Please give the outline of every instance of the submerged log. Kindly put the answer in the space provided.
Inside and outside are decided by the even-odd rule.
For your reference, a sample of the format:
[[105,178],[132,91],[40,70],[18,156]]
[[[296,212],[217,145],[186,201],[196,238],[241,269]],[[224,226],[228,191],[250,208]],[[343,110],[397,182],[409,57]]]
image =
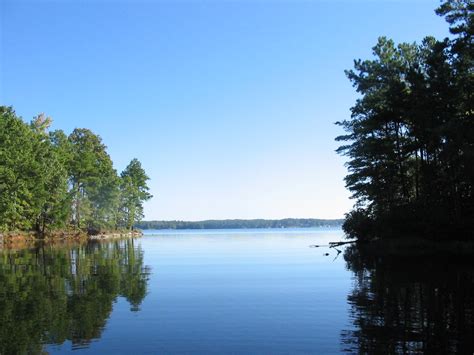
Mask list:
[[309,245],[310,248],[314,248],[325,247],[334,248],[347,244],[356,243],[360,241],[356,240],[352,240],[350,241],[330,242],[328,245]]
[[345,244],[350,244],[358,242],[358,240],[350,240],[352,241],[336,242],[329,242],[329,246],[330,248],[334,248],[338,246],[347,245]]

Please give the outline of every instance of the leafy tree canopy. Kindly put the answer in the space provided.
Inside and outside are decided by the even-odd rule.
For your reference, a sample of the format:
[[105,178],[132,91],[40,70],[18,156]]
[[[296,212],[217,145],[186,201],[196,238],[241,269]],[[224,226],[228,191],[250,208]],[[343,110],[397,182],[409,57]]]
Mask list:
[[354,61],[354,69],[345,72],[361,96],[352,108],[351,118],[338,123],[347,133],[335,138],[344,144],[336,151],[348,157],[346,184],[356,202],[354,211],[348,214],[344,228],[349,235],[364,238],[391,234],[398,235],[419,234],[435,238],[447,235],[447,231],[458,231],[457,236],[471,237],[474,220],[474,101],[472,97],[474,78],[473,43],[474,4],[467,0],[452,0],[443,2],[436,12],[446,18],[454,38],[439,40],[427,36],[421,44],[411,43],[396,44],[391,40],[381,36],[373,49],[374,59]]
[[[139,161],[134,159],[120,177],[114,168],[106,147],[99,136],[87,129],[76,129],[68,136],[62,131],[49,131],[53,120],[43,114],[38,115],[28,124],[15,114],[11,107],[0,106],[0,230],[34,230],[42,235],[48,230],[71,227],[86,229],[92,232],[103,229],[130,228],[143,217],[142,202],[151,198],[146,183],[148,179]],[[121,211],[128,211],[124,215]]]

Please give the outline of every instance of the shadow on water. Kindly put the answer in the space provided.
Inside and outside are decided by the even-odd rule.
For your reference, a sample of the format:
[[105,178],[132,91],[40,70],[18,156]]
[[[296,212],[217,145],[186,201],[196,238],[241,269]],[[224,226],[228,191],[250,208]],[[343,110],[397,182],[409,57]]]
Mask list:
[[42,353],[44,344],[61,344],[67,340],[71,341],[73,348],[85,347],[94,339],[100,338],[102,332],[111,313],[114,301],[120,296],[128,300],[132,311],[137,311],[147,292],[147,285],[149,272],[143,263],[143,252],[141,248],[134,245],[134,241],[130,239],[104,243],[91,243],[67,247],[43,246],[34,249],[16,250],[0,250],[0,354]]
[[460,353],[473,354],[474,348],[474,265],[470,257],[438,254],[429,256],[400,256],[373,250],[373,247],[352,245],[345,250],[344,257],[348,267],[354,274],[354,286],[348,297],[351,322],[354,328],[341,332],[342,346],[345,351],[364,353]]

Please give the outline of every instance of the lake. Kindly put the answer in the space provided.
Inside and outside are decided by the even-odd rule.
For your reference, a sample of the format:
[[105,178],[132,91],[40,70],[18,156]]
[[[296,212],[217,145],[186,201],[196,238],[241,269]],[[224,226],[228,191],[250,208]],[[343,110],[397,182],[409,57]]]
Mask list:
[[103,354],[156,353],[171,354],[304,354],[404,352],[473,353],[474,267],[472,261],[439,257],[436,261],[415,257],[402,259],[372,254],[354,247],[339,248],[341,253],[327,247],[311,248],[314,244],[324,245],[344,238],[340,229],[319,228],[315,229],[180,231],[149,231],[140,239],[40,247],[28,250],[0,250],[0,354],[33,353],[64,353],[71,352]]

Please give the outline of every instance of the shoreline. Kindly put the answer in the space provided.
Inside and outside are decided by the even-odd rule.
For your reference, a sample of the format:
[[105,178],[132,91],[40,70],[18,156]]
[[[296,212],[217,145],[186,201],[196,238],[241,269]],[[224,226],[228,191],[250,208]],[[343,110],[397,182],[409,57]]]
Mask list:
[[436,257],[440,258],[452,256],[470,256],[474,255],[474,241],[468,240],[446,240],[438,241],[421,238],[402,239],[378,239],[361,241],[355,240],[349,242],[359,250],[373,254],[373,255],[399,258],[410,257]]
[[129,238],[136,238],[140,237],[144,234],[141,230],[125,231],[106,231],[90,235],[84,231],[73,230],[71,231],[56,231],[50,232],[43,237],[39,237],[36,232],[25,232],[21,231],[15,232],[8,232],[0,233],[0,249],[19,249],[31,247],[40,244],[67,244],[71,242],[76,243],[83,243],[91,241],[100,241]]

